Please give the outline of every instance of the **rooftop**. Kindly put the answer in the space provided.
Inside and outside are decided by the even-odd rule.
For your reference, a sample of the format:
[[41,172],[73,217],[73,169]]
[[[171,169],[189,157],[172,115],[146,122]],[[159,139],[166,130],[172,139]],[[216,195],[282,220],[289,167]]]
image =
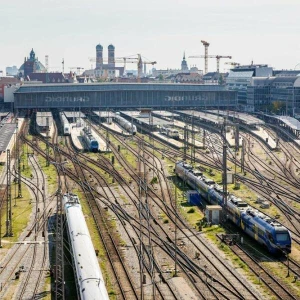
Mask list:
[[16,90],[15,94],[24,93],[56,92],[60,92],[62,91],[66,92],[89,91],[110,91],[118,89],[119,90],[159,90],[186,91],[221,91],[225,92],[232,93],[232,91],[227,91],[224,87],[216,85],[209,85],[189,84],[167,83],[89,83],[87,84],[61,83],[59,84],[39,84],[23,85],[17,90]]

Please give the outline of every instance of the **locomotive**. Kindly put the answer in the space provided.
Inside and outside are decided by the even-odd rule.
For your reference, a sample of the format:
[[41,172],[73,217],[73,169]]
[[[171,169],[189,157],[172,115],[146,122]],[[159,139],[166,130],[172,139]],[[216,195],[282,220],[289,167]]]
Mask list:
[[164,126],[162,126],[161,129],[161,133],[171,138],[178,140],[179,138],[179,134],[178,130]]
[[95,251],[82,210],[78,195],[68,193],[63,196],[63,203],[64,211],[67,222],[67,230],[71,247],[74,270],[76,277],[78,292],[81,300],[89,300],[98,299],[109,300],[109,298],[105,285],[102,273],[96,256]]
[[85,127],[84,127],[81,132],[81,137],[82,135],[83,140],[87,147],[89,151],[94,152],[98,152],[99,148],[99,146],[98,142],[94,137],[90,131],[89,128]]
[[[227,206],[225,207],[227,216],[235,225],[239,227],[247,234],[261,244],[267,247],[268,251],[273,254],[287,253],[291,253],[291,238],[290,233],[287,228],[275,220],[250,206],[245,202],[231,194],[227,194]],[[223,207],[225,206],[223,189],[212,180],[203,175],[201,171],[193,168],[192,166],[183,162],[177,162],[175,166],[175,174],[179,177],[194,189],[198,191],[199,195],[209,203],[219,205]]]

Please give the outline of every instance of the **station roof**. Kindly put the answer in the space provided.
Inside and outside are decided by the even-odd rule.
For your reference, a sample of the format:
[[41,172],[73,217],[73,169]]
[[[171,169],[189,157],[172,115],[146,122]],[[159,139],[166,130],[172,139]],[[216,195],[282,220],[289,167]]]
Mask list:
[[300,130],[300,122],[296,119],[292,117],[288,116],[279,116],[275,115],[277,116],[271,116],[269,117],[273,117],[280,120],[284,123],[289,127],[294,130]]
[[261,125],[265,124],[265,122],[249,114],[239,112],[231,111],[213,110],[209,110],[207,111],[216,114],[218,114],[224,116],[228,116],[239,120],[243,123],[247,125]]
[[151,112],[158,115],[159,115],[163,117],[178,117],[179,115],[172,112],[167,111],[155,110]]
[[36,115],[38,117],[52,117],[52,113],[49,111],[45,111],[47,112],[37,112]]
[[53,121],[52,114],[51,112],[37,112],[36,119],[37,125],[41,127],[43,127],[47,126],[47,118],[48,120],[48,124],[50,127]]
[[56,92],[81,92],[103,91],[126,90],[137,90],[160,91],[220,91],[230,93],[233,91],[227,91],[225,87],[216,85],[203,85],[195,84],[153,83],[90,83],[86,84],[82,83],[81,84],[67,83],[61,83],[59,84],[37,84],[23,85],[18,88],[15,92],[15,94],[29,93]]
[[4,123],[0,128],[0,150],[1,152],[6,151],[9,143],[16,129],[16,124],[14,123]]
[[224,118],[217,115],[211,114],[204,112],[197,111],[191,110],[184,110],[178,112],[191,116],[193,116],[200,119],[204,120],[209,121],[216,124],[221,124],[224,122]]
[[111,111],[94,111],[92,112],[98,116],[103,117],[114,117],[115,115],[115,113]]
[[[145,116],[141,116],[139,111],[123,111],[122,114],[127,115],[125,116],[131,117],[136,121],[139,123],[147,125],[150,125],[150,118],[144,115]],[[152,125],[155,126],[160,126],[164,125],[169,126],[167,125],[172,125],[173,123],[167,121],[156,117],[152,116]]]
[[81,112],[75,111],[64,111],[65,116],[68,118],[85,118],[85,114]]

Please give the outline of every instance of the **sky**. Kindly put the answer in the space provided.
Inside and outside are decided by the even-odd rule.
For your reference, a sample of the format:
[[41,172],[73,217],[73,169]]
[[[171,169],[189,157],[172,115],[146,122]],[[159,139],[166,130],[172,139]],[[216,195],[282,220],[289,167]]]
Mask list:
[[[188,57],[194,55],[204,55],[204,48],[200,41],[204,40],[210,43],[209,55],[232,55],[232,61],[248,65],[252,62],[259,64],[267,64],[277,69],[294,69],[298,62],[300,70],[300,44],[299,40],[300,22],[299,14],[300,8],[299,0],[198,0],[85,0],[32,0],[28,1],[18,0],[0,0],[0,26],[1,30],[0,57],[0,70],[5,71],[5,67],[15,65],[19,68],[32,48],[41,62],[45,64],[45,55],[49,56],[50,71],[62,70],[62,58],[65,62],[65,71],[69,71],[71,67],[83,67],[88,70],[92,64],[88,57],[95,57],[95,46],[100,42],[104,48],[104,57],[107,57],[107,46],[111,43],[116,47],[116,57],[130,56],[138,53],[152,61],[157,61],[156,69],[179,68],[184,50],[189,67],[195,65],[200,69],[204,70],[204,59],[193,59]],[[209,59],[209,71],[216,71],[216,59]],[[230,67],[223,63],[229,59],[222,59],[220,71],[225,71]],[[136,65],[130,64],[126,69],[133,69]]]

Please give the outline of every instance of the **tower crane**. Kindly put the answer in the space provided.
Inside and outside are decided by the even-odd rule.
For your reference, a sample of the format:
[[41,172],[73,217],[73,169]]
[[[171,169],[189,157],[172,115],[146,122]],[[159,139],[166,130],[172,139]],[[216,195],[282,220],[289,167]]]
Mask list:
[[205,49],[205,53],[204,57],[205,61],[205,75],[208,71],[208,48],[210,44],[210,43],[207,42],[203,40],[201,40],[201,42],[203,45]]
[[[189,56],[189,58],[206,58],[204,59],[212,58],[216,58],[217,64],[217,71],[219,74],[220,64],[220,59],[223,58],[227,58],[231,59],[233,57],[231,56],[214,55],[206,55],[208,56],[202,55],[198,55],[200,56]],[[205,75],[207,72],[207,70],[205,70]],[[207,67],[206,65],[205,67]]]

